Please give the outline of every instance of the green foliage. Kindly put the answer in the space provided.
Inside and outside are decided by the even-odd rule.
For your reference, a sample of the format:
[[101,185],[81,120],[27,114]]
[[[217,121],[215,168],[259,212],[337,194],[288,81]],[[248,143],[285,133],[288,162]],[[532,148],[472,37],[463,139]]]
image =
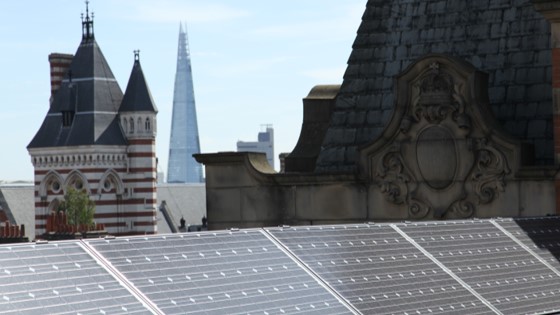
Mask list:
[[78,190],[72,187],[69,187],[66,192],[63,202],[59,205],[59,210],[65,211],[68,219],[68,224],[74,225],[78,225],[82,224],[90,226],[93,225],[94,221],[95,204],[89,197],[85,190]]

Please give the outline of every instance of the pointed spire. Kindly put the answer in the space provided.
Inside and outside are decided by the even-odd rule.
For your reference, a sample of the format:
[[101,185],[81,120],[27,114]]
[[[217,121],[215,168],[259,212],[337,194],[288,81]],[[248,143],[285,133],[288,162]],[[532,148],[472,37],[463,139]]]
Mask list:
[[[185,22],[180,22],[179,38],[178,53],[178,59],[182,60],[184,59],[185,60],[189,59],[190,61],[190,49],[188,39],[188,33],[187,23]],[[184,27],[183,29],[183,25],[184,23]]]
[[93,25],[94,13],[92,12],[90,17],[89,10],[89,0],[85,1],[86,6],[86,10],[85,19],[83,12],[81,16],[82,20],[82,39],[85,40],[93,39],[94,37]]
[[140,50],[134,50],[134,64],[119,110],[120,112],[143,111],[157,112],[157,107],[156,107],[150,92],[139,61],[139,56]]

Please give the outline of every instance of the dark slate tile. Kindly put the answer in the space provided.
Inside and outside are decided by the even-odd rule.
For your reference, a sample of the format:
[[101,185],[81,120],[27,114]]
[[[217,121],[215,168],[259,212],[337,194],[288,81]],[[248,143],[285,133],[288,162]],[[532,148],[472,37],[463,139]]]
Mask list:
[[[501,103],[505,100],[506,92],[506,88],[502,86],[500,87],[493,87],[489,88],[488,92],[490,101],[492,103]],[[512,106],[507,106],[505,107],[509,108]]]
[[396,75],[401,72],[401,62],[399,61],[390,61],[392,62],[387,62],[385,65],[385,70],[384,75],[387,77],[391,77]]
[[525,90],[525,86],[521,85],[511,85],[507,87],[507,101],[512,102],[521,102],[525,100],[525,95],[526,97]]
[[527,100],[530,102],[537,102],[549,99],[553,98],[552,97],[552,89],[550,85],[548,84],[536,84],[529,86],[527,90]]
[[350,112],[348,116],[348,124],[352,126],[359,126],[364,124],[366,116],[366,112],[364,111],[359,111],[355,110],[355,111]]
[[544,138],[546,135],[547,121],[545,120],[532,120],[528,122],[528,130],[527,132],[529,137],[534,138]]
[[515,137],[523,139],[526,137],[527,121],[519,120],[509,120],[505,122],[504,126],[510,133],[512,135]]
[[417,42],[419,38],[420,34],[420,30],[406,30],[408,31],[403,31],[401,37],[401,44],[412,44]]
[[496,54],[492,54],[486,55],[484,63],[485,63],[488,68],[494,69],[498,69],[503,68],[505,62],[505,58],[504,54],[498,54],[500,53]]
[[498,53],[499,47],[499,41],[497,40],[487,39],[479,42],[478,45],[477,51],[479,55],[494,54]]
[[471,25],[467,25],[467,38],[471,39],[472,40],[479,40],[484,39],[489,37],[490,25],[491,24],[475,24]]
[[[551,116],[552,114],[552,103],[550,102],[544,101],[539,103],[537,107],[537,111],[535,116],[539,118],[544,119]],[[548,124],[551,125],[551,124],[552,123]]]
[[534,65],[543,66],[541,65],[547,66],[551,65],[551,63],[552,55],[550,50],[546,50],[544,51],[540,51],[535,53],[534,58]]
[[[348,164],[356,163],[357,159],[358,161],[358,156],[356,147],[354,146],[349,146],[351,147],[347,147],[347,149],[345,153],[345,162]],[[355,137],[355,134],[354,135]]]
[[400,60],[406,58],[408,58],[410,54],[409,51],[410,50],[409,46],[405,45],[401,45],[403,46],[398,46],[395,51],[395,54],[396,60]]
[[517,7],[508,7],[510,8],[506,8],[503,12],[503,20],[504,22],[511,21],[515,21],[519,19],[518,14]]

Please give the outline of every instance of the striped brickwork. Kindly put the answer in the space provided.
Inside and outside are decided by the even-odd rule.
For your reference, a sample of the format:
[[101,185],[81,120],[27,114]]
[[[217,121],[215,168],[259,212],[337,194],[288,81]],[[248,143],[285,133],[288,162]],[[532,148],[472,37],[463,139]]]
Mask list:
[[73,55],[69,54],[53,53],[49,55],[50,70],[51,88],[51,98],[60,87],[63,79],[67,74],[68,69],[72,61]]
[[157,203],[156,174],[155,139],[136,140],[130,139],[130,146],[115,147],[59,148],[49,148],[30,151],[35,169],[35,200],[36,236],[42,235],[45,231],[46,221],[51,212],[57,208],[59,202],[63,200],[66,187],[71,186],[85,189],[96,204],[95,222],[104,225],[109,234],[116,235],[156,234],[156,207]]

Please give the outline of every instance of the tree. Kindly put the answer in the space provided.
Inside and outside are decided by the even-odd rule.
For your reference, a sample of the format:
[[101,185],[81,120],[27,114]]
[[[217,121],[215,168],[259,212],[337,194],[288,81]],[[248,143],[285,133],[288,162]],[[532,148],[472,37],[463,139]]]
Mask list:
[[69,187],[66,192],[63,200],[58,209],[65,212],[68,219],[68,224],[75,225],[85,225],[89,226],[93,225],[94,221],[93,221],[95,210],[95,204],[89,197],[85,190],[78,190],[73,187]]

